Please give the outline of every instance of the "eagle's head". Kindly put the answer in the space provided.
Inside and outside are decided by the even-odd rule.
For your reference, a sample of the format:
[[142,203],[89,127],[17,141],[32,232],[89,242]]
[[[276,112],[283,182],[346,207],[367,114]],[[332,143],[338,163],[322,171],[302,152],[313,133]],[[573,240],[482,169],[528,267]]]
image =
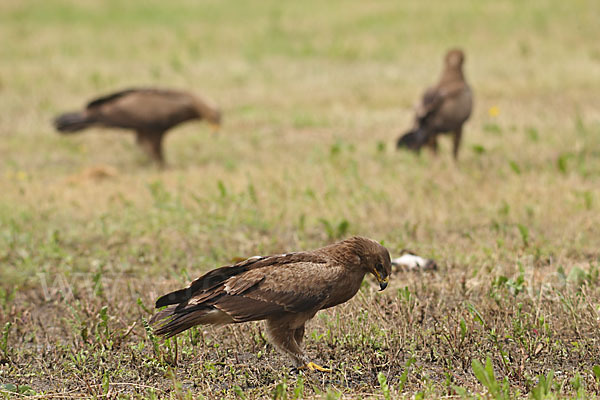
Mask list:
[[356,249],[356,253],[360,258],[361,267],[366,271],[364,272],[373,274],[379,284],[380,290],[384,290],[387,287],[392,268],[390,255],[387,249],[376,241],[367,238],[359,237],[354,237],[346,240],[351,246]]
[[374,275],[378,282],[381,290],[383,290],[388,286],[389,278],[391,274],[391,258],[386,248],[380,245],[380,249],[373,255],[372,261],[370,267],[370,272]]
[[455,69],[459,69],[461,68],[463,64],[465,59],[465,55],[463,51],[459,49],[453,49],[449,51],[448,51],[445,57],[445,63],[447,67]]

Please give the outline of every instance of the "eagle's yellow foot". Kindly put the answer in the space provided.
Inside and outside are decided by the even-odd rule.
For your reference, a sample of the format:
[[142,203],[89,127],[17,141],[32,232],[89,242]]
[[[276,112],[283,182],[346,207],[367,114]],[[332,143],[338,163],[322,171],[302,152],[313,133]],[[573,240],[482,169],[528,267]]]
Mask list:
[[301,367],[297,368],[300,370],[306,369],[310,371],[314,371],[327,372],[332,372],[332,369],[326,368],[318,365],[312,362],[310,362],[305,365]]

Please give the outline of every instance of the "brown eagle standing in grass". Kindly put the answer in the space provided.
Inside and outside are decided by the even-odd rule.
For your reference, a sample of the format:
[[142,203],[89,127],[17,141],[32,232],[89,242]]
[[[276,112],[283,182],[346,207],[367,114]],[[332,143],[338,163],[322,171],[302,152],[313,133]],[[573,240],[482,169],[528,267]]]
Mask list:
[[62,133],[74,133],[93,126],[128,129],[135,131],[138,145],[158,163],[164,166],[164,159],[162,146],[163,138],[168,130],[183,122],[198,119],[204,119],[217,129],[221,121],[221,114],[218,109],[205,100],[188,92],[163,89],[140,88],[124,90],[98,98],[87,104],[85,110],[67,113],[60,115],[54,119],[54,124],[57,130]]
[[453,146],[453,155],[457,160],[462,134],[462,126],[471,115],[473,98],[471,90],[465,79],[462,68],[465,57],[463,51],[454,48],[445,55],[445,67],[438,83],[425,92],[420,103],[416,108],[414,127],[398,139],[397,148],[405,147],[418,152],[422,146],[427,145],[436,153],[438,148],[437,141],[437,136],[442,133],[450,132],[454,135]]
[[358,292],[365,274],[370,273],[375,276],[382,290],[386,289],[391,271],[391,260],[387,249],[371,239],[360,237],[354,237],[313,251],[251,258],[233,265],[214,269],[194,281],[186,288],[161,296],[156,303],[156,308],[167,307],[155,313],[150,322],[154,325],[156,334],[171,337],[196,325],[203,324],[217,325],[262,320],[266,320],[267,331],[274,345],[292,358],[297,368],[328,372],[332,371],[310,361],[301,348],[306,323],[320,310],[329,308],[348,301]]

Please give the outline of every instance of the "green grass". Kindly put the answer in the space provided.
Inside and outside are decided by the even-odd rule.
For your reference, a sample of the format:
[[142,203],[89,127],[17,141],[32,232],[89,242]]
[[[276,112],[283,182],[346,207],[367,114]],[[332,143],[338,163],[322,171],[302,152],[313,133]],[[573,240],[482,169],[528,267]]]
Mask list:
[[[0,2],[0,277],[0,396],[11,397],[11,393],[106,398],[316,398],[479,397],[597,397],[600,390],[600,281],[600,112],[600,5],[589,1],[437,1],[403,4],[392,1],[277,2],[169,1],[7,1]],[[439,270],[425,273],[396,272],[389,288],[380,294],[369,279],[352,302],[319,314],[307,328],[306,352],[336,371],[330,375],[290,373],[289,362],[267,343],[262,324],[194,329],[167,343],[153,337],[143,326],[156,297],[238,257],[315,248],[356,233],[383,241],[394,255],[405,247],[438,261]],[[182,126],[168,136],[165,153],[171,168],[161,171],[149,166],[127,133],[97,129],[78,136],[62,137],[54,133],[49,121],[56,113],[78,108],[96,95],[137,84],[187,88],[210,97],[224,108],[224,127],[216,137],[202,123]],[[466,73],[476,93],[475,112],[467,125],[459,164],[452,162],[449,139],[442,139],[440,157],[394,151],[395,138],[411,125],[412,106],[426,86],[436,81],[445,49],[458,45],[467,50]],[[97,178],[91,170],[113,168],[106,178]]]

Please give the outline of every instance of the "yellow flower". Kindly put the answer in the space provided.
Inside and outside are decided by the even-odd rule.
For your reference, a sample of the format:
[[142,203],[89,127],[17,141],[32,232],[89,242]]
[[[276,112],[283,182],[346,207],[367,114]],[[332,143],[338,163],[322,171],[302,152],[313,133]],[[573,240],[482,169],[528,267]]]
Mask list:
[[22,181],[26,180],[27,178],[27,173],[23,171],[18,171],[16,174],[16,176],[17,180]]
[[492,117],[496,117],[500,114],[500,110],[499,107],[494,105],[495,106],[490,107],[488,111],[488,114]]

